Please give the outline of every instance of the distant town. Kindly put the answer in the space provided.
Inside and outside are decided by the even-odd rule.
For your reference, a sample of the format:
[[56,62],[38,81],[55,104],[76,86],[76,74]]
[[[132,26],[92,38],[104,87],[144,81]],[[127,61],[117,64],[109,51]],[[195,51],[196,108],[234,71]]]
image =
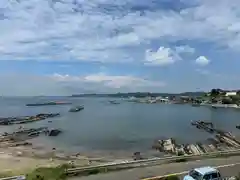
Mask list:
[[207,105],[211,105],[216,108],[221,107],[234,107],[239,108],[240,102],[240,90],[232,90],[212,89],[211,91],[207,92],[186,92],[177,94],[167,93],[160,93],[140,92],[126,93],[104,94],[77,94],[70,96],[73,97],[105,97],[122,98],[126,98],[130,101],[132,101],[142,103],[156,103],[160,102],[163,103],[184,104],[191,104],[194,106]]

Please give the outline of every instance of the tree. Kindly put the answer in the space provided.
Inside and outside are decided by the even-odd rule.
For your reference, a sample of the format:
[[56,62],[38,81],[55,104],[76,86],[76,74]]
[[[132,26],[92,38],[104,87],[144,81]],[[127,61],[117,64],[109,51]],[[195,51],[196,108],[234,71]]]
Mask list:
[[226,98],[222,99],[222,104],[233,104],[232,100],[229,98]]
[[219,95],[220,93],[220,89],[212,89],[210,95],[211,93],[211,96],[215,97]]
[[240,104],[240,96],[238,95],[234,96],[232,96],[230,97],[232,101],[233,104]]

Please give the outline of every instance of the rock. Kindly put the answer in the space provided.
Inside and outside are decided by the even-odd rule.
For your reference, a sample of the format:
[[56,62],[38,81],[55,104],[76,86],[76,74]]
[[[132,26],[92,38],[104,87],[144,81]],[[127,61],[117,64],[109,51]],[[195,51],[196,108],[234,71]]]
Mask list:
[[23,154],[23,152],[19,151],[17,151],[17,156],[22,156]]

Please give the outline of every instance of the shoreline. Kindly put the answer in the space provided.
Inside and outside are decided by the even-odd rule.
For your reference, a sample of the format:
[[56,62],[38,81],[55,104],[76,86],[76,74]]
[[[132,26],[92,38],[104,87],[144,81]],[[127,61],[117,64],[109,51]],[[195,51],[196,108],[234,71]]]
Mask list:
[[[56,149],[47,149],[44,145],[40,146],[37,144],[32,144],[32,145],[12,147],[6,146],[4,147],[0,147],[0,177],[4,175],[9,176],[9,174],[13,175],[17,175],[32,171],[33,170],[40,167],[54,167],[65,164],[72,165],[76,167],[82,167],[108,164],[132,161],[133,159],[132,157],[124,156],[116,156],[116,154],[108,154],[108,156],[105,156],[106,154],[99,153],[99,154],[89,151],[89,153],[69,153]],[[147,155],[146,158],[156,157],[152,156]],[[23,142],[28,142],[27,140]],[[160,157],[167,156],[164,155]]]
[[[39,167],[55,167],[63,164],[67,164],[77,166],[79,167],[84,166],[95,165],[99,165],[105,162],[106,164],[107,162],[105,159],[102,163],[100,157],[99,159],[95,158],[90,158],[86,156],[79,154],[75,154],[69,155],[63,153],[65,152],[59,152],[55,150],[50,151],[43,148],[35,147],[33,145],[31,146],[6,147],[0,147],[0,176],[4,176],[4,174],[9,175],[9,174],[14,175],[20,175],[18,174],[29,172]],[[110,162],[112,161],[107,161]]]

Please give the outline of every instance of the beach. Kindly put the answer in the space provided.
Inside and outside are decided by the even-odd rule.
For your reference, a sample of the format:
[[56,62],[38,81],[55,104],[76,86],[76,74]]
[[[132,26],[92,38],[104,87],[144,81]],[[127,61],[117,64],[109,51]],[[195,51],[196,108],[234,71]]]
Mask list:
[[50,151],[48,151],[43,148],[37,148],[20,146],[18,147],[12,147],[0,148],[0,176],[4,176],[24,174],[30,172],[39,167],[54,167],[65,164],[71,165],[75,167],[78,166],[78,167],[92,165],[97,165],[101,163],[100,159],[87,158],[89,157],[74,154],[70,155],[65,154],[54,150]]

